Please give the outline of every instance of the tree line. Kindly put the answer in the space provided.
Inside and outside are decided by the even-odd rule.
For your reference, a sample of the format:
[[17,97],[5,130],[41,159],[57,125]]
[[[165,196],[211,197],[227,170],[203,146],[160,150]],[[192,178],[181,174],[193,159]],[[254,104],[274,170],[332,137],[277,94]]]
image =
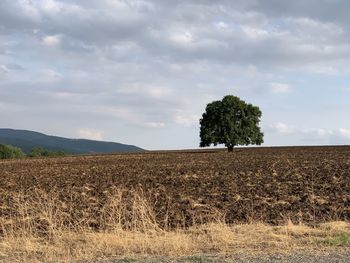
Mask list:
[[62,151],[51,151],[46,149],[42,147],[37,147],[33,148],[29,154],[25,154],[22,150],[21,148],[10,145],[8,145],[0,144],[0,159],[17,159],[27,157],[47,157],[64,156],[67,154],[66,153]]

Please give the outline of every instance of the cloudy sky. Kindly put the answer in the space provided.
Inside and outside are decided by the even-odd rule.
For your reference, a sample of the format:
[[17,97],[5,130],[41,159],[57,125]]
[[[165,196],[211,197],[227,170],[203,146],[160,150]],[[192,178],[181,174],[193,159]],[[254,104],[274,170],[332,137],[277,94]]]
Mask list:
[[350,0],[297,0],[291,1],[269,0],[216,0],[0,0],[0,127],[27,129],[54,135],[113,141],[138,145],[147,149],[173,149],[198,147],[199,141],[199,120],[208,102],[219,99],[228,94],[233,94],[260,107],[263,113],[261,125],[265,134],[265,145],[293,145],[350,144],[350,18]]

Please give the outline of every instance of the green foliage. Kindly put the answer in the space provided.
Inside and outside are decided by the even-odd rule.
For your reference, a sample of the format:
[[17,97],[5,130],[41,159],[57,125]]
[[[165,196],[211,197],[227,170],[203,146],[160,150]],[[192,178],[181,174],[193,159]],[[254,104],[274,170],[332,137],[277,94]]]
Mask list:
[[47,150],[42,147],[34,147],[29,155],[31,157],[50,157],[61,156],[65,156],[66,154],[65,152],[61,151],[51,151]]
[[321,243],[325,244],[323,245],[334,246],[350,246],[350,233],[345,233],[338,235],[328,239],[322,241]]
[[263,134],[260,129],[259,124],[262,114],[259,108],[242,100],[235,96],[230,95],[225,97],[220,101],[215,101],[208,104],[200,122],[200,140],[201,138],[200,147],[204,147],[212,145],[224,144],[227,147],[229,151],[232,151],[234,146],[239,145],[246,145],[253,144],[260,145],[263,141]]
[[4,145],[0,144],[0,159],[11,159],[20,158],[24,157],[24,154],[21,149],[11,145]]

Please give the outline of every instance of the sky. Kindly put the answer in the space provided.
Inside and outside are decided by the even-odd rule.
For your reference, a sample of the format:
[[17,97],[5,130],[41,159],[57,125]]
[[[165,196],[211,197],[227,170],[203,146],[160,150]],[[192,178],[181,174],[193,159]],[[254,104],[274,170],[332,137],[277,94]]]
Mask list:
[[205,109],[206,104],[230,94],[260,107],[263,114],[260,124],[265,135],[265,145],[307,145],[350,144],[350,30],[350,0],[295,0],[291,1],[269,0],[260,1],[256,0],[89,0],[0,0],[0,127],[32,130],[59,136],[112,141],[136,145],[150,150],[196,148],[199,144],[199,120]]

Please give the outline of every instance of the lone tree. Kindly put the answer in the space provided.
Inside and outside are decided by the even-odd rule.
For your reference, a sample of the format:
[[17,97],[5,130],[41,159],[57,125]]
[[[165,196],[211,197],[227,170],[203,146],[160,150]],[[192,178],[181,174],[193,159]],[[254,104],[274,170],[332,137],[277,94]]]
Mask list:
[[263,134],[260,129],[259,124],[262,113],[258,107],[248,103],[235,96],[229,95],[223,98],[222,101],[214,101],[208,104],[200,122],[200,147],[210,146],[212,144],[215,146],[219,144],[223,144],[227,147],[229,152],[233,151],[234,146],[239,145],[246,145],[253,144],[260,145],[263,141]]

